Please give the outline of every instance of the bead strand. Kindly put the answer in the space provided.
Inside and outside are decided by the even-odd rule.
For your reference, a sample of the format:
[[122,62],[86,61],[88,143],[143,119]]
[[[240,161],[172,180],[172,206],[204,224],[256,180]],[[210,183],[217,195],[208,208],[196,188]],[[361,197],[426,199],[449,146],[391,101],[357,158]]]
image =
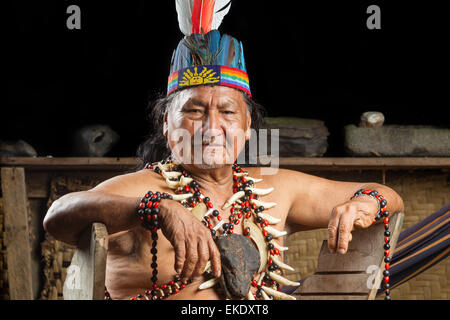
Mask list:
[[[248,219],[253,215],[257,223],[260,224],[264,238],[268,246],[268,251],[272,256],[280,254],[279,250],[275,248],[271,241],[274,237],[263,229],[269,225],[268,221],[257,215],[266,209],[262,206],[258,206],[251,200],[257,200],[259,196],[246,188],[252,187],[255,184],[253,180],[245,178],[246,173],[236,162],[232,165],[233,183],[233,193],[243,192],[243,196],[232,203],[230,210],[229,222],[224,223],[219,211],[215,209],[209,197],[204,196],[201,191],[197,182],[193,180],[186,185],[182,185],[178,182],[174,181],[174,185],[180,186],[175,190],[175,194],[183,194],[192,193],[193,195],[180,203],[187,208],[193,208],[199,203],[203,202],[211,212],[212,216],[216,218],[220,223],[214,228],[210,217],[207,215],[203,218],[202,223],[211,230],[211,234],[213,238],[218,237],[217,228],[221,226],[224,234],[233,234],[235,226],[239,225],[244,217]],[[156,247],[157,239],[157,232],[159,225],[157,217],[160,198],[149,191],[142,200],[138,212],[139,219],[143,222],[143,226],[151,231],[153,240],[151,252],[152,256],[152,276],[153,290],[146,291],[145,295],[139,295],[131,299],[136,300],[149,297],[152,299],[164,299],[184,288],[191,280],[180,284],[178,274],[172,282],[158,286],[157,283],[157,251]],[[187,179],[192,178],[190,174],[179,166],[175,165],[170,157],[156,164],[146,164],[145,169],[151,170],[160,175],[167,177],[166,169],[160,169],[170,166],[174,171],[181,172],[181,177]],[[262,286],[268,283],[278,291],[282,288],[279,283],[272,279],[266,274],[263,281],[259,286],[257,296],[259,298],[266,294],[261,291]],[[273,271],[279,268],[270,258],[267,267],[269,271]],[[250,231],[248,227],[244,232],[244,235],[250,238]],[[154,209],[154,198],[156,198],[156,213],[152,212]],[[165,194],[162,198],[166,198],[171,199],[171,195]],[[152,202],[149,210],[149,202]]]
[[390,256],[390,240],[391,234],[389,230],[389,211],[387,211],[387,200],[375,190],[369,190],[359,189],[354,195],[351,199],[364,195],[369,196],[377,200],[378,204],[378,210],[374,220],[372,223],[373,224],[382,219],[384,224],[384,255],[385,269],[383,272],[383,284],[385,296],[385,300],[391,300],[390,293],[390,270],[389,272],[391,259]]
[[150,251],[152,255],[152,261],[151,265],[152,271],[152,276],[151,280],[153,284],[151,290],[146,291],[145,296],[140,294],[130,299],[135,300],[144,298],[148,299],[148,295],[153,300],[168,298],[171,294],[175,294],[185,287],[186,283],[181,283],[178,275],[174,276],[174,280],[160,286],[157,285],[158,278],[157,263],[157,245],[158,235],[157,231],[161,228],[158,221],[159,208],[159,204],[162,199],[172,199],[172,196],[164,192],[164,193],[148,191],[142,199],[139,206],[138,215],[139,220],[142,221],[142,226],[151,231],[152,247]]

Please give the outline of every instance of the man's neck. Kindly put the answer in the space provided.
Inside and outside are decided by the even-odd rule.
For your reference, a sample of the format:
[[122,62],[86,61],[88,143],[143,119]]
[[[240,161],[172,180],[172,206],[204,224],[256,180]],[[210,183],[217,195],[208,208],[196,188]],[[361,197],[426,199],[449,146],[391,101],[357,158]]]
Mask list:
[[227,165],[221,168],[205,169],[199,168],[194,166],[182,165],[191,175],[194,180],[198,183],[201,189],[214,189],[222,192],[231,191],[233,186],[233,180],[232,165]]

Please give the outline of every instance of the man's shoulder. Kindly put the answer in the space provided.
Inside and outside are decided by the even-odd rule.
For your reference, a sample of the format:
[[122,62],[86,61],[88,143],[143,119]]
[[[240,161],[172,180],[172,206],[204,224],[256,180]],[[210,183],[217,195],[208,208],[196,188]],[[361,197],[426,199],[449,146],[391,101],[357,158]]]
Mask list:
[[118,181],[128,183],[144,183],[150,181],[156,180],[160,180],[161,178],[156,173],[151,170],[146,169],[142,169],[137,171],[136,171],[117,175],[108,180],[111,181]]
[[262,179],[260,186],[272,186],[276,188],[283,187],[287,187],[293,184],[297,184],[307,179],[308,175],[298,171],[287,169],[281,168],[259,167],[243,167],[244,170],[248,172],[248,176],[258,179]]
[[159,190],[166,187],[164,180],[156,173],[150,170],[144,169],[134,172],[121,174],[104,181],[91,190],[96,191],[116,194],[126,196],[139,196],[152,189]]
[[275,187],[293,187],[298,188],[302,185],[310,185],[308,184],[326,180],[326,179],[313,175],[296,170],[281,168],[259,167],[242,167],[246,172],[247,170],[249,176],[255,178],[259,179],[263,179],[264,183],[262,184],[268,184]]

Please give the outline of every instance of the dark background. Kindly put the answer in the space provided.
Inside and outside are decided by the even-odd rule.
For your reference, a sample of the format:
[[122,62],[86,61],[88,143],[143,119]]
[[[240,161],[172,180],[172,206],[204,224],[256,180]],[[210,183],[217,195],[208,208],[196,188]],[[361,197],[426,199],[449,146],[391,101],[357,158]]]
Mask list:
[[[363,111],[382,111],[386,118],[385,124],[416,124],[448,126],[450,122],[444,113],[448,106],[448,75],[444,71],[444,62],[448,57],[444,51],[448,39],[443,8],[431,2],[415,3],[404,1],[275,1],[235,0],[220,29],[242,41],[253,95],[256,101],[265,106],[269,116],[294,116],[324,120],[330,132],[327,156],[344,156],[343,127],[351,123],[357,124]],[[1,126],[0,139],[24,139],[36,149],[39,156],[68,156],[71,145],[71,134],[81,126],[98,123],[109,124],[121,137],[121,141],[107,156],[134,156],[137,145],[145,138],[151,128],[146,118],[146,107],[150,97],[166,90],[170,56],[181,38],[173,0],[99,1],[17,1],[2,8],[6,24],[2,46],[6,92],[1,99]],[[377,4],[381,9],[381,30],[370,30],[366,28],[367,6]],[[77,4],[81,9],[81,30],[67,30],[67,6]]]

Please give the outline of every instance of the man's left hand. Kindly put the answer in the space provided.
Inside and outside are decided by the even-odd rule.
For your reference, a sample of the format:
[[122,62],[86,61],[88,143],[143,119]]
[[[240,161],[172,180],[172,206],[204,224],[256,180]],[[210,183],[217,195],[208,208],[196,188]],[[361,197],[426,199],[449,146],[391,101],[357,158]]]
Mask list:
[[335,253],[346,254],[348,247],[348,243],[352,240],[352,236],[351,232],[356,228],[366,228],[373,224],[372,223],[378,210],[378,205],[376,200],[367,196],[361,196],[333,208],[328,226],[328,247],[331,253]]

